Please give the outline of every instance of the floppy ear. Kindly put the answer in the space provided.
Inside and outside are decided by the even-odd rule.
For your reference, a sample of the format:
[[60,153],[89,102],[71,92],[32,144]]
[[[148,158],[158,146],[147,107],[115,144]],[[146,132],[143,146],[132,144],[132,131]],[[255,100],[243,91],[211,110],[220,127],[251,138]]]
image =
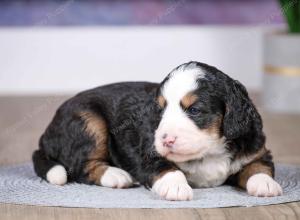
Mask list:
[[237,81],[233,80],[226,86],[226,93],[225,102],[226,108],[223,123],[223,132],[225,137],[232,140],[246,135],[251,132],[253,134],[258,133],[262,133],[262,122],[261,118],[254,105],[249,97],[247,92],[244,86]]

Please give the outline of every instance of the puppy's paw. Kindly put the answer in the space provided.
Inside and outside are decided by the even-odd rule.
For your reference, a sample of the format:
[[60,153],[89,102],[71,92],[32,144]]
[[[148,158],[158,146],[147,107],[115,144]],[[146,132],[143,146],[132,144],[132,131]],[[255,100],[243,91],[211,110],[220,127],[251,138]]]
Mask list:
[[154,183],[151,190],[158,194],[161,198],[168,200],[179,201],[192,200],[193,196],[193,192],[191,187],[188,184],[186,178],[182,172],[180,171],[172,171],[174,172],[169,172],[164,175]]
[[126,188],[130,187],[133,183],[133,181],[130,175],[130,174],[123,170],[115,167],[108,167],[102,176],[100,180],[100,184],[103,186],[113,188]]
[[260,173],[252,176],[248,179],[246,187],[249,195],[261,197],[269,197],[278,196],[282,195],[283,192],[281,187],[273,178],[266,174]]
[[67,183],[67,172],[65,168],[61,165],[55,165],[47,172],[46,177],[47,181],[52,184],[57,185],[63,185]]

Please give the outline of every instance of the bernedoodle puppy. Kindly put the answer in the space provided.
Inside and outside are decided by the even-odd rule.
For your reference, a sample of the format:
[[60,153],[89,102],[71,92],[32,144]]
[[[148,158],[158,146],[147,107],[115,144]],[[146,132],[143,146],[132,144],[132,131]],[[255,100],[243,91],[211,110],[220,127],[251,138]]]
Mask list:
[[277,196],[283,194],[280,186],[274,179],[274,167],[270,151],[266,149],[261,117],[250,99],[244,86],[231,78],[214,67],[198,62],[190,62],[181,65],[174,69],[160,84],[145,82],[128,82],[112,84],[85,91],[66,101],[57,111],[52,121],[40,139],[39,148],[33,155],[34,168],[37,175],[52,184],[63,185],[69,182],[77,182],[115,188],[126,188],[132,186],[136,182],[150,189],[164,199],[171,200],[191,200],[193,196],[193,188],[218,186],[222,184],[230,184],[246,189],[249,194],[255,196]]

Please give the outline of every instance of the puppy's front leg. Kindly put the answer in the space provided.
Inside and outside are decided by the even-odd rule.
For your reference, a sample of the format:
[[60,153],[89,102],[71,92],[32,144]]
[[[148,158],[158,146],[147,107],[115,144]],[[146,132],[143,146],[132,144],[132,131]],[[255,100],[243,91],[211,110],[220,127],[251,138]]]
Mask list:
[[282,195],[282,189],[280,185],[273,179],[274,173],[273,163],[271,159],[269,152],[261,158],[245,166],[238,174],[238,185],[243,188],[246,189],[249,195],[263,197],[269,197]]
[[171,170],[164,171],[162,172],[158,175],[153,178],[152,191],[153,191],[158,194],[161,198],[168,200],[176,200],[181,201],[188,200],[192,200],[193,196],[193,192],[191,187],[189,185],[185,176],[182,171],[178,170],[171,169]]

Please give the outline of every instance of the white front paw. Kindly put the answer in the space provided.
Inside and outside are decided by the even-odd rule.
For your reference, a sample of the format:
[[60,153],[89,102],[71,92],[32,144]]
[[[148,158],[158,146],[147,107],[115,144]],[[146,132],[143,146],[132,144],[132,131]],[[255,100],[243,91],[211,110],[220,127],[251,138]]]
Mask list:
[[133,181],[130,175],[130,174],[123,170],[116,167],[108,167],[107,169],[102,176],[100,180],[101,185],[106,187],[115,188],[126,188],[130,187],[133,183]]
[[152,187],[152,191],[153,191],[158,194],[161,198],[168,200],[179,201],[192,200],[193,196],[193,192],[191,187],[188,184],[186,178],[182,172],[180,171],[172,171],[174,172],[169,172],[167,173],[155,182]]
[[253,196],[264,197],[269,197],[282,195],[283,192],[281,187],[273,178],[266,174],[261,173],[251,176],[248,180],[246,186],[248,194]]

